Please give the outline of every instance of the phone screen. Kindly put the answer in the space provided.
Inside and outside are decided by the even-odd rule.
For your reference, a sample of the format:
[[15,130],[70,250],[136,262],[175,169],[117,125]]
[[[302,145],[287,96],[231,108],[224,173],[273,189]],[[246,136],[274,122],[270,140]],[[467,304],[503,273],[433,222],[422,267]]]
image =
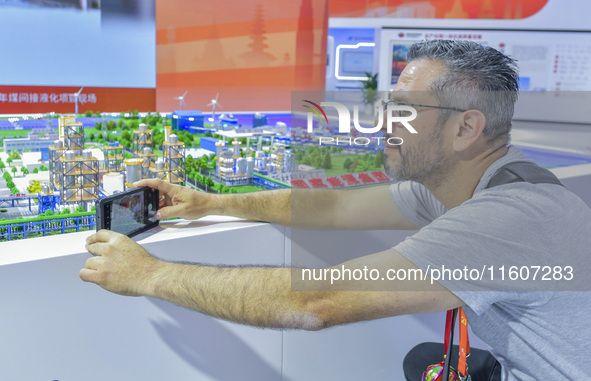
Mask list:
[[134,231],[141,229],[151,222],[157,221],[156,220],[152,211],[152,204],[147,205],[148,218],[146,222],[144,208],[144,192],[127,196],[114,202],[112,206],[111,216],[111,230],[121,233],[126,235]]
[[97,225],[97,230],[103,229],[108,229],[131,237],[136,234],[158,225],[155,215],[158,208],[158,191],[147,188],[141,188],[139,189],[134,189],[102,199],[98,202]]

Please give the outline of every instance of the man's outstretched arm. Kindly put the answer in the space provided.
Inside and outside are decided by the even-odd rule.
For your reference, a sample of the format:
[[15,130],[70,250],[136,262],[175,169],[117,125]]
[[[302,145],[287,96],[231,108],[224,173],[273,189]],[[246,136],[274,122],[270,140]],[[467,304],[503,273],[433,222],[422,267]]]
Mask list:
[[289,189],[239,194],[218,195],[203,193],[156,179],[138,181],[137,186],[147,186],[159,189],[161,195],[165,196],[165,202],[161,204],[160,219],[179,217],[187,219],[196,219],[210,214],[224,215],[269,222],[306,229],[355,229],[359,230],[416,229],[398,210],[391,199],[388,185],[349,190],[311,190]]
[[[351,270],[368,268],[377,270],[384,276],[388,269],[417,269],[394,249],[352,260],[326,270],[326,280],[312,283],[302,283],[302,269],[259,267],[216,267],[163,262],[153,257],[134,241],[118,233],[102,230],[87,239],[87,250],[96,255],[88,259],[85,269],[80,270],[81,280],[95,283],[112,292],[133,296],[153,296],[213,316],[245,324],[266,327],[316,330],[336,325],[403,314],[430,312],[445,310],[463,305],[462,301],[437,283],[431,284],[428,280],[411,283],[407,281],[338,281],[331,285],[330,277],[331,271],[346,268]],[[292,291],[292,279],[297,287],[308,291]]]

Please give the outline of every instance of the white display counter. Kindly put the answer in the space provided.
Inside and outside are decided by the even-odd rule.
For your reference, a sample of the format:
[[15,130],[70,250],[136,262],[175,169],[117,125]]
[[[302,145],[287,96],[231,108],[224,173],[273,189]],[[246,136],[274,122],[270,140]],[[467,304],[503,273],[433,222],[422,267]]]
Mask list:
[[[45,380],[143,380],[360,380],[396,380],[400,376],[402,356],[413,346],[421,341],[442,339],[443,315],[435,314],[399,317],[332,328],[318,332],[285,331],[247,327],[213,318],[152,298],[131,298],[112,294],[93,284],[82,282],[77,276],[90,254],[85,251],[84,244],[89,232],[84,232],[0,243],[0,299],[2,303],[0,318],[0,379],[14,381]],[[290,230],[280,226],[218,217],[209,217],[198,221],[167,222],[157,229],[138,236],[137,241],[153,254],[164,259],[229,265],[258,264],[283,266],[290,263]],[[323,232],[327,240],[318,240],[319,232],[305,232],[318,246],[329,245],[333,250],[335,239],[343,260],[389,247],[391,242],[398,241],[411,232]]]

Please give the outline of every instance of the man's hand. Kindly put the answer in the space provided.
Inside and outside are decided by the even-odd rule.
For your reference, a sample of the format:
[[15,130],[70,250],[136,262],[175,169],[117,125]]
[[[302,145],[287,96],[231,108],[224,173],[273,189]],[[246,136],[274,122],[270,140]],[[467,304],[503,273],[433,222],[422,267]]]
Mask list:
[[139,296],[148,294],[157,271],[164,263],[153,257],[138,244],[126,236],[119,233],[107,230],[101,230],[87,239],[86,248],[94,256],[88,259],[85,264],[86,268],[80,270],[79,275],[83,281],[94,283],[109,291],[126,296]]
[[213,207],[214,203],[214,198],[209,194],[202,192],[198,192],[182,186],[173,184],[159,179],[146,179],[138,182],[133,185],[140,187],[148,186],[159,190],[161,199],[158,211],[154,217],[159,220],[175,217],[178,217],[190,220],[194,220],[215,212]]

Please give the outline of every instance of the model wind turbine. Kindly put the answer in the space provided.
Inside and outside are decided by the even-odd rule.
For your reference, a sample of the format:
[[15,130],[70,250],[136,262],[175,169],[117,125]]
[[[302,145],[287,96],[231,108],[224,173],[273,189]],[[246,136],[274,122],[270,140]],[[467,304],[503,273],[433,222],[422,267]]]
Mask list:
[[74,96],[75,104],[75,115],[78,115],[78,103],[79,97],[81,93],[84,88],[85,87],[81,87],[77,93],[73,93],[72,95]]
[[185,92],[182,96],[176,97],[173,98],[179,100],[180,104],[180,106],[179,110],[183,110],[184,100],[185,97],[188,92],[189,91],[185,91]]
[[215,121],[215,112],[216,106],[220,106],[218,107],[223,108],[221,104],[218,103],[218,100],[219,94],[218,92],[215,99],[211,99],[211,103],[206,106],[212,106],[212,116],[213,117],[209,118],[210,123]]

